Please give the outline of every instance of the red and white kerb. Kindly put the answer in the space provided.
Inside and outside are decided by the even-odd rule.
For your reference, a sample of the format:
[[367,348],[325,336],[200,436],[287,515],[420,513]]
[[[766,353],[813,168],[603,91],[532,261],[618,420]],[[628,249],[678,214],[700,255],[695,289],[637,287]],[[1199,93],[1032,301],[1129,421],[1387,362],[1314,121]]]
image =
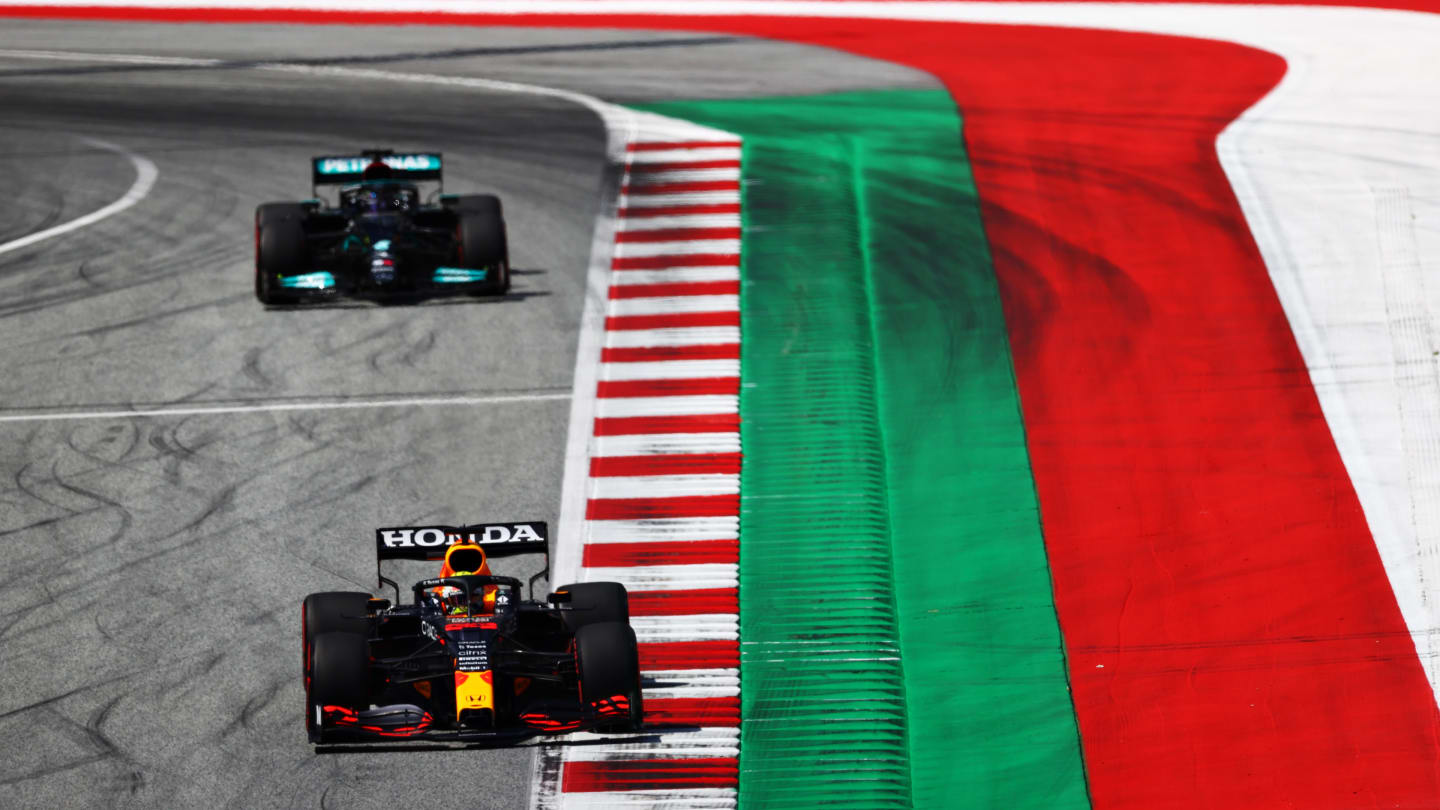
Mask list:
[[[549,808],[650,807],[735,808],[739,741],[738,608],[737,600],[740,448],[738,397],[740,378],[740,140],[698,127],[699,139],[676,138],[674,129],[647,137],[643,127],[627,146],[606,304],[592,429],[579,581],[619,581],[629,588],[631,617],[639,643],[647,726],[655,732],[643,742],[616,736],[599,745],[561,745],[556,784],[539,786],[538,806]],[[571,743],[600,738],[596,735],[573,734]]]

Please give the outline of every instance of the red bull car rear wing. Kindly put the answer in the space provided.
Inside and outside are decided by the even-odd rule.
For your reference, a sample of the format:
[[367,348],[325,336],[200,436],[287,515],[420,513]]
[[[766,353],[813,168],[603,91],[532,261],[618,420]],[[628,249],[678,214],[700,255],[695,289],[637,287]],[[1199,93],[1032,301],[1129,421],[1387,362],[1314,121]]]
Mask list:
[[381,585],[394,587],[399,600],[399,585],[383,575],[379,565],[386,559],[401,559],[427,561],[439,561],[444,559],[449,548],[460,543],[482,546],[487,557],[498,558],[533,553],[544,554],[545,568],[529,578],[532,597],[535,580],[549,576],[548,527],[545,521],[480,524],[468,526],[431,525],[427,526],[383,528],[376,530],[377,577]]

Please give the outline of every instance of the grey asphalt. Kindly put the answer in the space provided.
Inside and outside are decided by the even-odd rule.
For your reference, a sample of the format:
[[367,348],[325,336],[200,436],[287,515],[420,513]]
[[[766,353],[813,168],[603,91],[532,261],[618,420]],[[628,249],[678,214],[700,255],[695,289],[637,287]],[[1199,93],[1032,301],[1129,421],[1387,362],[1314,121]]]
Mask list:
[[[298,603],[310,591],[372,588],[371,530],[378,525],[556,518],[583,282],[604,174],[602,127],[591,113],[575,104],[532,96],[257,70],[258,61],[289,60],[492,78],[569,88],[618,100],[745,96],[931,84],[928,76],[818,49],[700,34],[506,29],[138,25],[6,21],[0,34],[0,243],[64,222],[123,195],[136,176],[128,160],[83,141],[100,137],[155,162],[159,181],[141,204],[93,226],[0,257],[0,417],[49,416],[35,421],[0,421],[0,807],[388,807],[417,801],[501,809],[526,805],[531,749],[315,753],[303,738]],[[259,202],[308,197],[308,156],[365,146],[441,149],[447,156],[447,191],[499,193],[505,201],[516,280],[506,300],[445,299],[409,306],[350,305],[266,311],[252,297],[252,211]],[[137,407],[253,407],[499,394],[523,397],[516,402],[73,419],[59,417]],[[207,68],[5,56],[6,49],[220,58],[227,64]],[[506,560],[497,572],[528,575],[535,562]]]

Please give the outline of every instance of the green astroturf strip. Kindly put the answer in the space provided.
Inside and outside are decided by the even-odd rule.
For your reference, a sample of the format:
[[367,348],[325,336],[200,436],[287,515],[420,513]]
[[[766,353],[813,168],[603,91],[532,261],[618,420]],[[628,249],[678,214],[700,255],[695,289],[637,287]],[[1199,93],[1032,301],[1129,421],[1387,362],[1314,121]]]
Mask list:
[[744,135],[741,597],[742,730],[740,793],[742,807],[1080,808],[1088,801],[1003,318],[956,112],[945,92],[905,90],[750,100],[664,103],[644,108]]

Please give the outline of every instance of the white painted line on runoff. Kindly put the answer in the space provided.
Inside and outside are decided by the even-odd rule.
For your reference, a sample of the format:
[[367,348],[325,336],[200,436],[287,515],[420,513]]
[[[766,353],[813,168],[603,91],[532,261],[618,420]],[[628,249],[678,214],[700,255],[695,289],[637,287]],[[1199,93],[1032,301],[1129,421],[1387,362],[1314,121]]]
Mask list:
[[167,417],[272,412],[343,410],[409,407],[460,407],[497,404],[560,400],[567,400],[572,396],[568,392],[512,395],[414,397],[398,399],[358,399],[286,403],[274,402],[240,405],[218,406],[183,406],[85,411],[70,411],[58,410],[0,415],[0,423]]
[[136,179],[126,193],[113,202],[95,211],[59,225],[0,244],[0,255],[27,247],[41,241],[65,234],[96,223],[129,209],[147,196],[153,187],[159,174],[158,169],[152,161],[117,144],[91,137],[80,137],[82,141],[98,148],[121,155],[130,161],[136,172]]

